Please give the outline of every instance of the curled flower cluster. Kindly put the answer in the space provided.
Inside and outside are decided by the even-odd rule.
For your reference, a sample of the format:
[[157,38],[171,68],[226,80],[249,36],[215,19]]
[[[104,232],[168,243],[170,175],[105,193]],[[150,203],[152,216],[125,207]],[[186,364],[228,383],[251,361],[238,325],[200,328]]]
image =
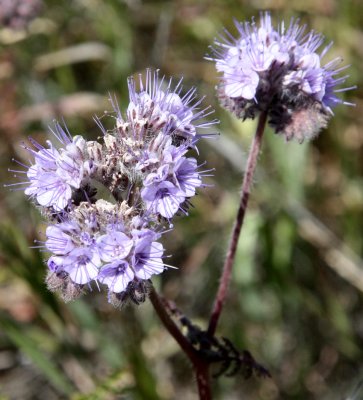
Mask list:
[[27,176],[29,180],[29,186],[25,189],[25,193],[30,196],[35,198],[38,204],[42,206],[51,207],[56,211],[61,211],[71,202],[74,189],[79,189],[86,184],[91,175],[90,167],[91,161],[87,156],[85,150],[86,142],[80,135],[73,138],[67,133],[63,129],[59,124],[56,124],[54,134],[65,147],[57,150],[49,140],[47,143],[48,148],[45,148],[30,138],[35,149],[26,147],[34,157],[34,163],[27,172]]
[[93,282],[106,285],[109,290],[109,301],[118,306],[129,299],[138,304],[146,299],[151,276],[161,273],[167,267],[164,261],[164,249],[159,240],[166,226],[170,227],[172,218],[178,214],[187,214],[190,199],[203,184],[202,179],[208,171],[201,171],[196,159],[188,156],[189,150],[194,150],[200,137],[209,135],[199,133],[199,129],[211,127],[216,121],[202,123],[201,119],[210,113],[209,109],[198,110],[201,101],[195,101],[195,90],[192,89],[183,96],[181,92],[181,81],[172,90],[172,80],[166,83],[163,78],[159,80],[158,72],[147,70],[145,83],[140,75],[138,89],[133,78],[129,78],[128,84],[130,101],[124,117],[113,100],[115,128],[107,131],[97,119],[103,135],[100,141],[87,141],[81,136],[73,136],[58,123],[52,132],[61,145],[57,148],[49,140],[45,147],[31,139],[32,147],[24,146],[34,158],[32,165],[26,168],[27,181],[19,183],[25,186],[25,193],[37,203],[50,222],[46,230],[45,249],[52,254],[47,262],[49,269],[47,280],[49,289],[60,292],[65,300],[75,299]]
[[337,97],[336,93],[352,89],[352,88],[335,89],[337,86],[345,82],[347,76],[340,77],[336,76],[347,67],[338,68],[342,58],[336,58],[324,65],[321,64],[321,60],[331,47],[330,43],[318,54],[318,50],[324,42],[324,37],[311,31],[305,35],[306,26],[299,26],[298,21],[291,20],[287,30],[283,22],[275,28],[272,24],[270,13],[266,12],[261,15],[259,27],[255,22],[235,23],[239,34],[237,39],[226,31],[222,39],[215,42],[214,56],[208,59],[216,61],[216,69],[222,74],[218,90],[218,96],[222,105],[240,118],[254,118],[259,112],[269,112],[269,124],[274,128],[276,133],[283,134],[287,140],[294,138],[301,142],[305,139],[311,139],[325,126],[332,114],[332,108],[339,103],[349,104]]

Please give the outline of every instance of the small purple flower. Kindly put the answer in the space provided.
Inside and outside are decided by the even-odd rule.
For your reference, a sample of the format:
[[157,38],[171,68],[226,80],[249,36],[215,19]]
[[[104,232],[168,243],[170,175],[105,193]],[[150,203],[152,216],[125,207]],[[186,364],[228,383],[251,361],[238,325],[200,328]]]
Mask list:
[[89,247],[80,247],[82,248],[77,248],[71,251],[68,255],[63,258],[62,269],[69,274],[69,276],[74,283],[81,284],[86,284],[97,278],[101,264],[101,260],[98,253],[95,248]]
[[107,262],[111,262],[117,259],[124,259],[130,252],[133,245],[133,241],[126,234],[122,232],[112,230],[105,235],[100,236],[97,240],[97,245],[99,253],[103,261]]
[[57,273],[66,272],[68,277],[76,284],[87,284],[96,279],[98,275],[101,264],[101,261],[99,256],[95,249],[84,247],[82,248],[75,248],[68,254],[64,256],[52,256],[49,258],[47,263],[50,270]]
[[74,189],[79,189],[87,177],[86,170],[83,165],[87,164],[84,158],[85,140],[79,136],[73,138],[61,128],[60,124],[56,124],[56,128],[53,132],[57,138],[65,147],[57,150],[49,140],[47,143],[50,148],[45,148],[33,140],[31,141],[36,150],[26,147],[26,148],[34,157],[34,164],[30,166],[26,174],[29,180],[28,186],[25,190],[25,194],[36,199],[41,206],[52,207],[56,211],[61,211],[70,203]]
[[111,263],[107,264],[102,267],[100,272],[98,276],[98,279],[101,283],[106,284],[111,292],[118,293],[123,292],[127,287],[128,283],[134,279],[134,271],[130,268],[129,263],[125,260],[116,260]]
[[133,252],[131,264],[137,278],[145,280],[156,274],[159,274],[164,271],[164,263],[162,259],[164,250],[162,244],[154,241],[156,238],[156,234],[152,231],[147,229],[139,232],[134,232],[135,244],[134,252]]
[[32,178],[30,178],[31,183],[29,187],[25,190],[25,194],[36,197],[37,202],[42,206],[49,207],[53,207],[57,211],[63,210],[70,202],[72,195],[72,190],[69,184],[66,183],[58,174],[51,172],[44,172],[42,171]]
[[63,273],[63,262],[64,258],[61,256],[52,256],[48,259],[47,264],[47,265],[50,271],[55,273],[60,274],[62,271]]
[[143,185],[147,187],[154,185],[158,185],[159,183],[163,182],[168,179],[170,166],[169,164],[164,164],[159,167],[155,172],[152,172],[146,176],[145,181],[144,179]]
[[76,245],[72,238],[73,235],[79,235],[79,230],[77,224],[73,222],[65,222],[63,223],[49,226],[46,230],[47,241],[45,243],[45,247],[51,252],[57,255],[62,255],[69,254],[76,246]]
[[198,168],[197,161],[195,158],[180,157],[175,164],[173,170],[175,181],[182,192],[184,193],[185,197],[191,197],[195,195],[196,189],[202,185],[201,175],[197,171]]
[[57,174],[65,183],[71,187],[76,188],[80,188],[82,181],[84,177],[84,170],[83,163],[76,162],[78,161],[72,158],[71,154],[67,153],[68,152],[63,152],[57,161]]
[[338,104],[353,105],[339,98],[336,94],[353,89],[353,87],[337,89],[337,87],[345,82],[346,77],[335,77],[347,67],[338,67],[342,58],[337,58],[322,66],[322,60],[332,45],[327,45],[319,54],[318,50],[323,45],[324,37],[313,32],[305,33],[306,26],[299,26],[299,22],[292,19],[287,29],[282,21],[276,28],[272,24],[270,12],[261,13],[260,23],[256,24],[254,20],[242,23],[236,22],[238,37],[234,38],[228,33],[215,43],[214,56],[208,59],[215,61],[217,71],[222,74],[218,88],[218,96],[222,105],[241,119],[254,118],[259,112],[267,112],[270,117],[269,122],[276,132],[284,135],[287,140],[295,137],[299,142],[313,137],[326,125],[329,118],[333,115],[332,108]]
[[95,279],[98,274],[98,270],[101,265],[100,255],[94,239],[89,232],[82,231],[82,228],[74,221],[65,221],[63,222],[49,226],[46,231],[47,239],[45,243],[45,247],[54,254],[48,261],[48,266],[50,270],[58,273],[63,271],[67,273],[70,279],[77,284],[83,284],[88,283]]
[[[99,249],[102,255],[102,259],[107,262],[100,270],[97,278],[101,283],[105,284],[109,287],[110,293],[118,293],[131,291],[129,283],[135,280],[147,280],[153,275],[161,273],[164,269],[164,265],[162,258],[164,250],[162,245],[155,241],[160,236],[152,230],[148,229],[134,229],[132,232],[132,237],[131,241],[132,251],[128,247],[126,252],[123,248],[126,242],[129,246],[130,239],[126,239],[126,235],[122,236],[119,232],[112,232],[112,234],[103,236],[98,242]],[[121,244],[121,251],[115,251],[115,242]]]
[[[170,219],[181,208],[180,206],[186,199],[195,195],[196,188],[202,185],[201,177],[197,170],[198,168],[197,161],[193,158],[188,158],[184,156],[188,149],[183,146],[176,147],[168,141],[164,143],[164,148],[159,150],[158,159],[158,163],[147,164],[143,161],[142,166],[152,171],[145,178],[143,184],[144,187],[141,192],[141,198],[145,201],[147,209],[153,213],[157,213],[166,218]],[[153,168],[157,168],[154,172]]]
[[144,187],[141,192],[142,199],[144,200],[147,208],[151,212],[159,214],[163,217],[169,219],[173,217],[180,208],[180,204],[184,202],[185,196],[183,193],[176,185],[169,181],[163,181],[152,185]]

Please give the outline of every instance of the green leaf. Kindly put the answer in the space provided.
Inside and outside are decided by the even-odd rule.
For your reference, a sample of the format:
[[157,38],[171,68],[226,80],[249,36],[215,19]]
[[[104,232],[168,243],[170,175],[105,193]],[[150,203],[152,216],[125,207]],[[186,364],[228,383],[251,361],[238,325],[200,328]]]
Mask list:
[[21,326],[10,320],[3,315],[0,318],[3,331],[11,342],[23,352],[42,372],[57,389],[63,393],[68,395],[72,393],[73,389],[71,385],[60,369],[53,363],[48,358],[41,350],[38,343],[30,337],[26,333]]

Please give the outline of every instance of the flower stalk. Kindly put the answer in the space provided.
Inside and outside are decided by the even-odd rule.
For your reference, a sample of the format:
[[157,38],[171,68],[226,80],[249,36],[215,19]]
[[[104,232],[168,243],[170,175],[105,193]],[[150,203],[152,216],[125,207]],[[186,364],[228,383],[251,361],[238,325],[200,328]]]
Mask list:
[[[223,268],[220,282],[211,315],[207,332],[209,337],[214,337],[218,323],[225,301],[230,281],[238,243],[245,216],[259,154],[261,149],[262,139],[266,124],[268,112],[266,111],[260,114],[254,138],[250,150],[242,186],[240,203],[236,218],[228,251]],[[149,294],[149,298],[158,316],[163,324],[171,335],[177,342],[182,350],[188,357],[192,363],[195,371],[197,385],[200,399],[211,400],[212,396],[210,380],[209,363],[200,356],[180,330],[169,314],[165,302],[152,287]]]
[[206,400],[211,400],[212,396],[210,382],[209,369],[209,365],[196,351],[188,340],[183,334],[170,316],[164,304],[163,298],[159,296],[153,286],[149,294],[149,298],[160,320],[179,345],[182,350],[188,357],[192,363],[195,371],[196,379],[198,388],[199,398]]
[[242,186],[240,203],[232,233],[227,254],[222,271],[222,273],[218,289],[209,322],[208,332],[212,337],[215,333],[225,300],[230,281],[238,243],[246,212],[251,189],[253,182],[253,178],[257,163],[258,157],[261,147],[262,139],[266,124],[267,118],[267,111],[265,111],[260,114],[254,139],[248,157],[247,164]]
[[163,300],[156,291],[154,287],[152,287],[149,294],[149,298],[159,318],[165,327],[168,331],[173,337],[190,360],[194,363],[196,356],[194,349],[187,339],[182,333],[167,311],[163,303]]

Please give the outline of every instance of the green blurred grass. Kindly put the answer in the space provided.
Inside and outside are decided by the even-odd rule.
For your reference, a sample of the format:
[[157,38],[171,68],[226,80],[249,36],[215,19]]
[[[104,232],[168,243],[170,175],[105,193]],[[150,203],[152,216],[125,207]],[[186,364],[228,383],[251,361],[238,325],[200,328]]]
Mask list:
[[[216,399],[344,399],[352,393],[362,375],[363,303],[362,289],[362,230],[363,210],[362,159],[362,3],[358,1],[238,1],[158,1],[79,0],[71,2],[46,1],[43,12],[22,40],[12,41],[15,36],[0,34],[0,130],[2,142],[0,149],[0,178],[5,184],[14,180],[8,170],[11,158],[26,159],[18,144],[30,135],[43,142],[52,119],[64,117],[71,132],[93,138],[100,134],[91,117],[110,108],[106,98],[109,92],[116,93],[122,107],[127,103],[126,77],[149,66],[158,67],[166,75],[184,76],[185,86],[196,85],[200,95],[207,95],[206,102],[213,105],[221,122],[219,142],[200,143],[201,158],[216,170],[211,187],[197,196],[190,217],[176,221],[174,230],[164,241],[172,263],[180,269],[167,271],[156,284],[202,327],[206,324],[237,205],[241,174],[255,123],[237,121],[218,106],[214,93],[216,75],[213,65],[203,60],[214,37],[225,26],[233,31],[233,17],[242,20],[258,14],[259,9],[270,9],[277,19],[297,17],[336,43],[327,58],[342,55],[350,66],[348,85],[358,84],[358,90],[347,94],[357,107],[338,107],[328,128],[312,143],[305,145],[285,144],[283,140],[267,132],[249,213],[238,250],[234,280],[218,333],[233,340],[240,349],[247,348],[272,371],[273,379],[244,381],[241,377],[219,379],[215,384]],[[149,304],[117,311],[108,304],[105,293],[94,292],[72,304],[65,304],[45,290],[43,256],[30,247],[36,237],[42,241],[44,226],[40,217],[21,193],[2,190],[0,200],[0,394],[4,399],[196,399],[195,382],[187,361],[160,325]],[[354,279],[345,276],[352,264],[361,273]]]

